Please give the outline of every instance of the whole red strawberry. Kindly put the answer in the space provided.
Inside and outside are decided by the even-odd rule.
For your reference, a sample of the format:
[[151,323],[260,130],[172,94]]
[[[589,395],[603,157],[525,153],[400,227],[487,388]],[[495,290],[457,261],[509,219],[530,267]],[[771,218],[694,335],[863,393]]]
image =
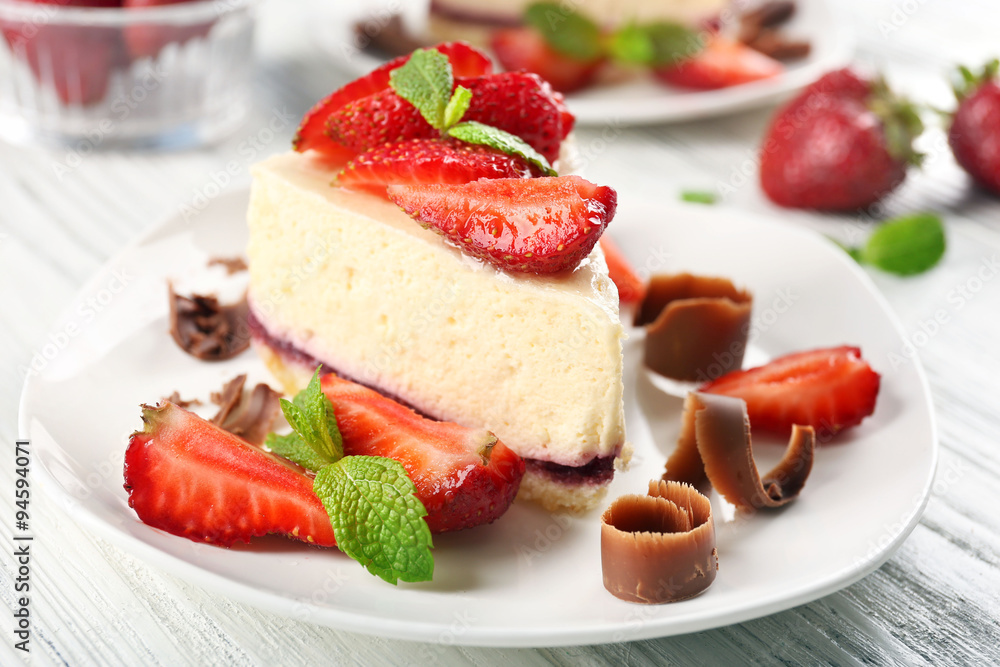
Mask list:
[[866,79],[848,69],[828,73],[777,112],[764,137],[761,150],[760,177],[763,190],[772,201],[781,206],[822,210],[854,210],[870,206],[896,189],[905,179],[907,167],[920,162],[920,156],[911,146],[924,127],[913,106],[907,101],[892,94],[883,81]]
[[960,68],[961,82],[954,87],[959,104],[954,114],[948,137],[952,151],[959,165],[981,185],[1000,194],[1000,82],[998,78],[999,60],[993,60],[984,67],[982,73],[977,76],[964,67]]

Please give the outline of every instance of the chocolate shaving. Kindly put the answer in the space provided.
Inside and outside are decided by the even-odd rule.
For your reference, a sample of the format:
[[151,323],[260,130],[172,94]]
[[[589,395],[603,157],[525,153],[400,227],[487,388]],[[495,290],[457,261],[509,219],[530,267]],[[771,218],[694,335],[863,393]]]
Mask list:
[[229,276],[242,271],[246,271],[248,267],[245,261],[240,257],[225,258],[221,257],[214,257],[208,260],[208,267],[218,265],[223,266],[226,270]]
[[178,295],[174,290],[172,284],[168,284],[170,313],[170,333],[177,344],[186,352],[199,359],[210,361],[226,360],[235,356],[249,347],[250,339],[247,323],[248,306],[245,295],[238,303],[227,305],[220,305],[216,297],[196,294],[189,297]]
[[807,57],[811,52],[811,45],[808,41],[787,39],[775,30],[767,29],[762,31],[751,41],[745,42],[748,46],[761,53],[777,60],[793,60]]
[[416,38],[408,32],[400,14],[395,14],[386,21],[378,16],[369,20],[356,23],[354,27],[356,43],[363,44],[363,49],[392,57],[407,55],[418,49],[428,45],[426,41]]
[[714,523],[709,499],[689,485],[669,481],[650,481],[648,495],[625,495],[615,500],[602,516],[601,535],[602,568],[605,588],[618,598],[632,602],[655,604],[683,600],[701,593],[714,581],[718,568]]
[[646,295],[636,315],[635,325],[646,326],[644,357],[645,364],[657,373],[677,380],[706,382],[741,367],[749,332],[753,298],[747,291],[738,289],[728,279],[697,276],[687,273],[673,275],[656,275],[651,278]]
[[739,40],[750,47],[770,57],[780,60],[791,60],[807,57],[811,51],[811,45],[808,41],[786,39],[778,28],[791,19],[797,9],[795,3],[787,0],[779,0],[765,3],[758,8],[745,14],[740,17]]
[[187,400],[181,398],[178,391],[174,391],[168,396],[161,400],[172,403],[177,406],[183,408],[187,408],[193,405],[200,405],[201,401],[197,399]]
[[[773,470],[761,476],[753,458],[750,428],[745,401],[732,397],[692,392],[686,398],[678,447],[668,460],[663,479],[698,484],[706,477],[726,500],[742,509],[758,509],[764,507],[779,507],[793,500],[801,491],[811,471],[814,456],[815,434],[811,426],[794,425],[789,443],[781,461]],[[696,460],[703,464],[699,472]]]
[[259,383],[249,392],[243,392],[246,376],[242,374],[227,383],[221,392],[213,392],[211,400],[220,406],[219,411],[209,421],[254,445],[261,446],[271,431],[280,410],[279,394],[265,384]]

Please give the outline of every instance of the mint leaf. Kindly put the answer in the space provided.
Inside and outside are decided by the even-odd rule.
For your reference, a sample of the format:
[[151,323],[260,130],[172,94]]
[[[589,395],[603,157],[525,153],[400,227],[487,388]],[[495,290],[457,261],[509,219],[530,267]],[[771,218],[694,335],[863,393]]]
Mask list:
[[472,92],[468,89],[462,86],[457,86],[444,111],[443,124],[443,128],[449,128],[459,122],[469,107],[472,97]]
[[296,432],[285,435],[279,435],[275,433],[268,434],[264,444],[270,451],[294,462],[309,470],[318,471],[331,463],[329,459],[320,455]]
[[621,63],[642,65],[652,63],[655,53],[651,39],[645,30],[633,24],[624,26],[611,36],[608,46],[609,52],[612,58]]
[[704,46],[696,33],[683,25],[669,22],[660,22],[646,25],[627,25],[613,34],[609,42],[609,50],[613,59],[626,64],[657,66],[673,65],[696,56]]
[[547,159],[536,151],[519,137],[500,129],[474,121],[467,121],[453,126],[447,130],[448,135],[469,143],[485,145],[509,154],[521,157],[538,168],[545,176],[558,176],[557,172],[552,168]]
[[416,489],[402,465],[395,460],[369,456],[349,456],[320,470],[314,481],[314,492],[318,495],[330,517],[338,547],[346,554],[361,563],[373,574],[395,585],[399,579],[410,582],[431,580],[433,573],[432,538],[424,517],[428,513],[415,494]]
[[583,15],[570,9],[567,4],[540,2],[528,6],[523,17],[526,24],[532,26],[541,33],[546,42],[553,50],[577,60],[590,61],[601,57],[603,53],[601,32],[598,26]]
[[708,205],[715,204],[717,200],[716,194],[710,191],[685,190],[681,192],[681,199],[686,202],[704,204]]
[[940,217],[932,213],[917,213],[888,221],[882,224],[876,229],[860,252],[861,261],[886,271],[902,275],[910,275],[920,273],[929,269],[939,262],[946,249],[945,231]]
[[412,104],[432,127],[440,130],[445,128],[445,112],[452,95],[453,77],[451,65],[447,57],[435,49],[421,49],[414,52],[404,65],[392,71],[390,75],[390,86],[398,95]]
[[[319,375],[321,369],[317,368],[307,387],[296,395],[292,401],[281,399],[280,404],[284,415],[289,424],[301,440],[301,444],[311,449],[313,454],[308,457],[300,453],[295,454],[300,458],[327,464],[335,462],[343,457],[343,445],[332,404],[322,391]],[[291,441],[286,443],[283,441],[277,445],[292,447]],[[317,471],[321,467],[304,466]],[[286,456],[303,465],[300,461],[290,456]],[[299,443],[295,443],[295,449],[299,450]]]

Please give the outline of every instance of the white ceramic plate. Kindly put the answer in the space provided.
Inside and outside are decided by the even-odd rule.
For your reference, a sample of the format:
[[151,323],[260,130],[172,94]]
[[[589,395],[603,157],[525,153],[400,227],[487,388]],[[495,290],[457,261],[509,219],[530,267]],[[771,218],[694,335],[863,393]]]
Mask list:
[[[807,40],[813,45],[809,57],[788,63],[786,71],[781,75],[770,79],[712,91],[694,91],[666,86],[646,77],[619,84],[601,86],[567,95],[567,103],[581,125],[634,125],[686,121],[722,115],[759,107],[778,101],[810,83],[826,72],[847,64],[853,52],[854,39],[840,10],[829,0],[800,0],[797,14],[785,29],[790,36]],[[340,4],[316,3],[319,18],[310,23],[318,46],[339,66],[352,76],[361,76],[385,61],[355,47],[354,26],[369,8],[373,16],[381,16],[382,7],[371,8],[371,3],[362,2],[346,9]],[[410,24],[417,24],[420,20],[414,7],[406,6]]]
[[[801,498],[782,510],[734,518],[731,508],[715,497],[720,568],[715,584],[701,597],[668,606],[640,606],[617,600],[602,588],[598,510],[582,517],[556,517],[520,502],[493,525],[435,538],[436,573],[434,582],[394,587],[376,579],[335,550],[320,550],[275,537],[230,550],[196,543],[144,526],[128,507],[121,471],[127,434],[141,426],[139,406],[179,390],[183,396],[204,398],[237,372],[249,372],[252,381],[269,379],[251,351],[221,364],[199,362],[181,352],[167,336],[165,280],[202,271],[208,257],[241,254],[245,241],[246,191],[219,197],[190,224],[173,217],[118,256],[88,284],[52,335],[52,359],[24,388],[20,413],[22,434],[31,436],[40,486],[90,529],[155,566],[271,612],[346,630],[434,642],[507,646],[586,644],[663,636],[707,629],[770,614],[834,592],[876,568],[897,548],[917,522],[929,492],[937,454],[930,397],[921,368],[912,362],[893,369],[886,358],[904,345],[900,329],[870,281],[841,251],[816,234],[728,209],[624,201],[612,228],[624,250],[642,271],[684,270],[729,276],[755,292],[756,350],[770,356],[821,346],[855,342],[884,378],[876,415],[818,452],[815,467]],[[609,497],[644,490],[648,480],[658,476],[678,434],[681,400],[660,392],[640,368],[641,332],[634,331],[625,347],[627,429],[636,451],[630,471],[616,475]],[[782,448],[760,439],[757,454],[765,465],[774,462]]]

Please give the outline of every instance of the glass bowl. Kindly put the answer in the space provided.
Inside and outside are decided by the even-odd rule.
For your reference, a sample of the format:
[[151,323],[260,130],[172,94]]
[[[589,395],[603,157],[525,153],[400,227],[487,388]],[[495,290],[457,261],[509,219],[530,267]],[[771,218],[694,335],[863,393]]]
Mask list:
[[256,0],[210,0],[137,8],[96,8],[34,3],[21,0],[0,0],[0,138],[19,144],[30,143],[81,150],[144,147],[188,147],[218,140],[238,126],[248,109]]

